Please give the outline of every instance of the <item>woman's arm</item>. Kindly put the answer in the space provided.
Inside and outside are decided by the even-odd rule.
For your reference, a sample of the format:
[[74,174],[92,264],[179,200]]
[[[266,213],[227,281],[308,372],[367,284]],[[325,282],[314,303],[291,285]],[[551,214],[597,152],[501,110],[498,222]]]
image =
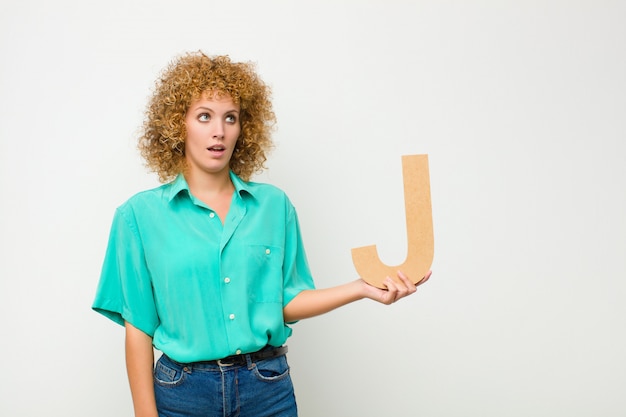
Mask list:
[[155,399],[153,379],[154,353],[152,343],[152,338],[126,321],[126,338],[125,345],[127,370],[134,408],[136,417],[158,417]]
[[387,289],[381,289],[371,286],[361,279],[339,286],[325,289],[309,290],[302,291],[283,309],[284,319],[287,323],[320,315],[355,301],[365,298],[371,299],[387,305],[416,292],[416,287],[424,283],[430,278],[431,272],[427,273],[425,277],[416,284],[410,281],[403,273],[399,271],[397,281],[387,277],[384,282]]

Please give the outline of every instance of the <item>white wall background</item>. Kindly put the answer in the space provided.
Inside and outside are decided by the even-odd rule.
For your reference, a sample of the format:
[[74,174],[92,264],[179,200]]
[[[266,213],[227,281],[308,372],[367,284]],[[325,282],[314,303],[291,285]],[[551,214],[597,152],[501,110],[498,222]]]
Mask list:
[[355,279],[349,249],[376,243],[385,262],[400,263],[406,254],[400,155],[429,153],[436,247],[433,278],[416,296],[388,308],[366,300],[296,326],[289,354],[302,417],[401,416],[457,417],[546,416],[626,416],[626,163],[626,2],[617,1],[389,1],[143,1],[1,0],[0,9],[0,321],[0,416],[131,416],[132,410],[123,361],[123,329],[90,310],[114,208],[135,192],[158,184],[155,176],[146,172],[135,149],[135,138],[155,75],[179,52],[197,50],[257,62],[261,75],[273,87],[279,127],[268,171],[257,179],[274,183],[287,191],[298,208],[311,265],[320,288]]

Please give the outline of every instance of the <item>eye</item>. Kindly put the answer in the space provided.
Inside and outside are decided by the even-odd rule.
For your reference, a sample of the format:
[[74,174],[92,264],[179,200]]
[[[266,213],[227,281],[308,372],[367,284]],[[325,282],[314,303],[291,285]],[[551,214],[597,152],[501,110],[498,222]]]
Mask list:
[[237,122],[237,118],[236,116],[231,114],[226,116],[226,122],[232,124],[233,124]]
[[202,122],[205,122],[210,120],[210,115],[207,113],[202,113],[197,116],[198,120]]

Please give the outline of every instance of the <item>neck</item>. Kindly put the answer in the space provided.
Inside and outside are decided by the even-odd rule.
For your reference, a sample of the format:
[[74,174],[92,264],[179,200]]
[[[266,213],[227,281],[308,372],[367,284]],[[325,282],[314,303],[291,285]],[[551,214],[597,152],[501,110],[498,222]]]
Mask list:
[[192,193],[197,196],[206,196],[217,195],[225,193],[232,193],[234,190],[234,186],[230,178],[229,170],[214,174],[201,173],[201,174],[188,169],[184,174],[186,180]]

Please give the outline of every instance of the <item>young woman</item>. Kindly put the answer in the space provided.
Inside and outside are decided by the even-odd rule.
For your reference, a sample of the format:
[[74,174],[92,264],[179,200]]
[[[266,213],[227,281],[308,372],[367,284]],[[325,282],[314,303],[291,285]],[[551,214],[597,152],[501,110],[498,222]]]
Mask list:
[[[126,363],[136,417],[159,416],[297,416],[297,410],[284,345],[291,332],[288,324],[324,313],[365,297],[388,305],[416,291],[416,286],[403,273],[385,279],[386,291],[359,280],[328,289],[315,289],[306,259],[296,212],[286,195],[276,187],[250,181],[251,176],[262,169],[271,143],[270,133],[275,121],[268,87],[260,80],[251,64],[231,62],[227,56],[208,57],[200,52],[181,56],[164,70],[149,104],[139,147],[149,167],[157,172],[164,185],[135,195],[116,210],[93,308],[126,328]],[[163,353],[155,365],[153,347]],[[425,283],[430,273],[417,284]]]

